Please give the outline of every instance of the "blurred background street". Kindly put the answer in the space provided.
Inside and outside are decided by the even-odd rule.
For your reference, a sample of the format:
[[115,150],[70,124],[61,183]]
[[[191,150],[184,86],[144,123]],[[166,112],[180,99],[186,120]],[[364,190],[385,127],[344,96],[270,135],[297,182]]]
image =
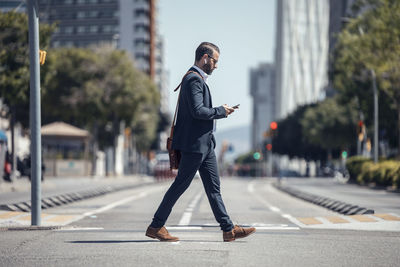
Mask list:
[[[244,2],[228,0],[194,2],[182,0],[0,0],[0,266],[106,266],[118,264],[122,266],[289,266],[397,266],[399,261],[400,233],[400,0],[251,0]],[[171,233],[180,237],[180,242],[166,244],[147,239],[144,233],[162,196],[177,174],[176,170],[170,170],[166,144],[178,96],[174,90],[193,63],[195,49],[203,41],[213,42],[222,49],[217,68],[208,82],[215,106],[240,104],[240,108],[227,119],[218,120],[215,131],[217,156],[223,194],[229,213],[237,224],[257,227],[257,233],[248,239],[230,244],[222,243],[222,234],[213,217],[197,172],[192,185],[177,203],[167,224]]]

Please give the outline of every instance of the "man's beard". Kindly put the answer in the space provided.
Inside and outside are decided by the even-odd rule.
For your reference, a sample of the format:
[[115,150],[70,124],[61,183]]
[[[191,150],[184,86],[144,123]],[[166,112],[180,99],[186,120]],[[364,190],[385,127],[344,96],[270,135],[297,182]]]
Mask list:
[[211,75],[213,71],[213,69],[212,69],[210,64],[208,63],[206,64],[204,64],[203,67],[205,72],[209,75]]

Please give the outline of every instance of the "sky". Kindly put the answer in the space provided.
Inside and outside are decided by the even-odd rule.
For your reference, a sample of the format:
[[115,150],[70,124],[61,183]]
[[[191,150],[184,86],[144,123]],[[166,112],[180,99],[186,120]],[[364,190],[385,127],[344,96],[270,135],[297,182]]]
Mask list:
[[275,0],[249,0],[245,1],[231,0],[204,0],[200,1],[186,0],[158,0],[158,14],[159,32],[165,39],[165,67],[169,73],[168,83],[170,112],[174,112],[178,93],[173,91],[180,82],[187,70],[193,65],[195,51],[198,45],[203,41],[211,42],[219,46],[221,52],[218,63],[218,67],[207,81],[211,91],[214,106],[219,106],[223,104],[233,105],[240,104],[240,109],[236,111],[226,119],[218,120],[217,129],[222,130],[240,126],[250,125],[252,117],[252,101],[249,91],[249,69],[257,67],[261,62],[274,62],[275,36]]

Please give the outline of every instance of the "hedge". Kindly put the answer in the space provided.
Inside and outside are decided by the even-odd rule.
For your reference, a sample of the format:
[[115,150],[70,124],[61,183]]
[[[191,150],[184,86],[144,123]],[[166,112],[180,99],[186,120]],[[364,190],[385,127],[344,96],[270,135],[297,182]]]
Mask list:
[[351,181],[354,181],[360,184],[373,184],[381,186],[392,186],[396,188],[400,188],[400,161],[390,160],[384,160],[377,163],[373,163],[370,159],[364,157],[356,156],[348,159],[346,163],[347,170],[349,171]]

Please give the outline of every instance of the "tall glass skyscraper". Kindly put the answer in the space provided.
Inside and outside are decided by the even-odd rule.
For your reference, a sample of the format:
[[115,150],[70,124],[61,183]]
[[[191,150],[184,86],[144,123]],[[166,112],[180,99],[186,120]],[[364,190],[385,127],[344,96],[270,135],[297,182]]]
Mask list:
[[279,0],[277,3],[277,26],[275,63],[276,65],[276,81],[277,105],[276,109],[278,118],[283,118],[296,109],[297,106],[308,103],[314,102],[324,97],[324,90],[328,83],[328,78],[327,74],[328,66],[329,36],[329,0]]

